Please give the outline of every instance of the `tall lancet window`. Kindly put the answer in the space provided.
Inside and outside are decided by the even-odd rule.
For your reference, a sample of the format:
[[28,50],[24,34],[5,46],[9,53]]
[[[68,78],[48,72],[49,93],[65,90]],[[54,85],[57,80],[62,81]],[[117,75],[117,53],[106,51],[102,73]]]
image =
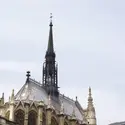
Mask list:
[[68,123],[66,122],[64,122],[64,125],[68,125]]
[[37,125],[37,113],[34,111],[30,111],[28,117],[28,125]]
[[51,120],[51,125],[58,125],[58,122],[57,121],[53,116]]
[[43,121],[42,125],[46,125],[46,117],[44,113],[43,114]]
[[15,122],[19,123],[17,124],[20,125],[24,125],[24,111],[20,109],[19,110],[15,112]]

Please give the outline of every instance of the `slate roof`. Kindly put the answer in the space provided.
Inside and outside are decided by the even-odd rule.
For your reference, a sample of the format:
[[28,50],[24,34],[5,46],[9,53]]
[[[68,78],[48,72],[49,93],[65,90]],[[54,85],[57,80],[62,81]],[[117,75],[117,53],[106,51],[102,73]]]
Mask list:
[[108,125],[125,125],[125,121],[123,122],[118,122],[110,124]]
[[[49,104],[48,103],[48,95],[41,84],[38,82],[30,78],[29,77],[29,82],[26,82],[23,86],[15,96],[15,101],[35,101],[33,102],[38,101],[44,101],[45,105]],[[69,116],[71,116],[73,111],[74,110],[75,110],[75,114],[77,119],[81,121],[83,120],[83,110],[81,106],[78,101],[75,101],[61,94],[59,96],[59,100],[58,102],[52,99],[51,101],[52,105],[56,111],[57,112],[59,113],[61,105],[61,102],[63,102],[64,108],[64,113]]]

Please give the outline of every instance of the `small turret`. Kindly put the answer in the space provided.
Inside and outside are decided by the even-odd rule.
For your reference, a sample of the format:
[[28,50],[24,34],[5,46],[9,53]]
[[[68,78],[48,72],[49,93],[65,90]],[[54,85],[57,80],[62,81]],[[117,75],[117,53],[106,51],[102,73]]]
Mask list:
[[89,86],[89,91],[88,104],[88,108],[90,109],[91,108],[92,110],[93,106],[93,100],[91,92],[91,88]]
[[10,100],[10,103],[14,103],[14,90],[13,88]]
[[9,107],[10,111],[9,119],[10,121],[14,121],[14,109],[15,103],[14,105],[15,101],[14,94],[14,90],[13,88],[12,93],[10,98],[10,102],[8,103],[10,103]]
[[96,125],[96,120],[95,113],[95,109],[93,105],[93,100],[91,92],[91,88],[89,86],[89,94],[88,101],[87,114],[87,118],[90,125]]
[[2,93],[2,96],[0,100],[0,105],[4,105],[4,93]]

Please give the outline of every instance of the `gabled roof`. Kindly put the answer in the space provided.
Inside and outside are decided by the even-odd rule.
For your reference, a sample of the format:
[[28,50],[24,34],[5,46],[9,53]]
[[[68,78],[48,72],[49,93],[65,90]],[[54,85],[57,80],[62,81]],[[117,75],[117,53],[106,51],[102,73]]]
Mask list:
[[[48,95],[41,84],[38,82],[30,78],[29,77],[29,81],[24,84],[23,86],[15,96],[15,101],[30,101],[28,102],[32,101],[36,102],[37,101],[44,101],[45,105],[49,104],[48,103]],[[78,101],[75,101],[61,94],[59,96],[59,101],[51,100],[51,104],[56,111],[57,112],[59,113],[61,105],[61,102],[63,102],[64,108],[64,114],[69,115],[67,116],[71,116],[74,108],[75,112],[75,114],[77,119],[82,120],[83,120],[82,108],[79,103]]]
[[108,124],[111,125],[125,125],[125,121],[123,122],[119,122]]

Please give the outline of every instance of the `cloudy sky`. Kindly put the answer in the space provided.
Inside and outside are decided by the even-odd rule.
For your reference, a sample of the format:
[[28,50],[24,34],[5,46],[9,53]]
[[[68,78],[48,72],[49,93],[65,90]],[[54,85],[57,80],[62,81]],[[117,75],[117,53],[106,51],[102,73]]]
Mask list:
[[53,13],[54,35],[54,43],[57,60],[59,67],[59,86],[61,87],[60,92],[74,99],[77,94],[78,99],[83,107],[86,108],[87,104],[88,91],[88,87],[91,86],[94,100],[94,104],[96,109],[97,121],[98,125],[106,125],[112,122],[121,121],[125,120],[125,57],[125,4],[124,0],[78,0],[46,0],[46,2],[42,0],[0,0],[0,93],[5,92],[6,101],[11,93],[11,91],[14,87],[16,92],[20,89],[25,82],[26,78],[25,76],[27,69],[31,71],[32,78],[41,81],[42,77],[42,65],[44,61],[44,57],[47,46],[49,27],[49,19],[50,13]]

